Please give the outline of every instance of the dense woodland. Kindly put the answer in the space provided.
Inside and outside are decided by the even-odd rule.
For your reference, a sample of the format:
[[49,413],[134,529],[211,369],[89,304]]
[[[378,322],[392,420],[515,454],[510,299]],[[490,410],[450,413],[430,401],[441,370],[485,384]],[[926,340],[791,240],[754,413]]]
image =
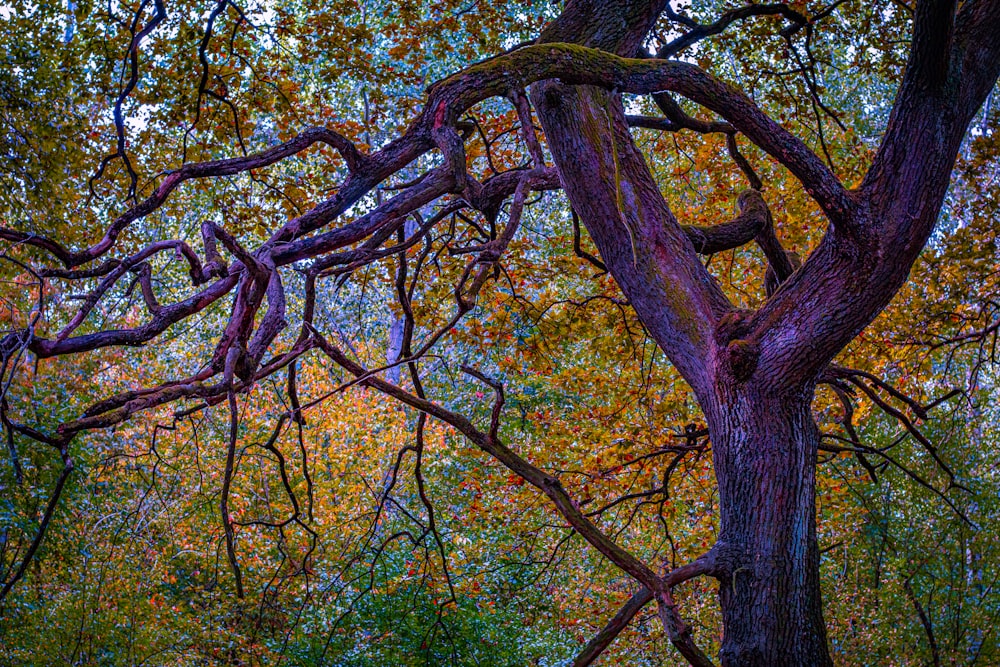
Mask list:
[[994,665],[1000,663],[1000,443],[996,357],[1000,315],[997,233],[1000,207],[1000,1],[800,0],[786,4],[572,0],[557,2],[193,0],[9,1],[0,4],[0,383],[0,665],[858,665]]

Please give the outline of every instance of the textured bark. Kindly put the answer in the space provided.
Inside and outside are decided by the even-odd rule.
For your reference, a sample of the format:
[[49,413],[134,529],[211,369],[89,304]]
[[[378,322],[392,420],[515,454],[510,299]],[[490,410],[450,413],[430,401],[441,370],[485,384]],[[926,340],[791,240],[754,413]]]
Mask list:
[[716,571],[725,632],[720,658],[726,666],[831,665],[822,614],[818,550],[815,525],[815,466],[819,434],[811,415],[812,390],[773,395],[766,386],[720,383],[718,398],[708,415],[719,494],[721,527],[718,544],[725,545],[726,560]]
[[663,199],[642,156],[629,137],[620,103],[605,90],[586,86],[572,87],[548,82],[534,88],[533,95],[564,190],[589,231],[605,263],[660,346],[670,350],[671,360],[702,399],[711,395],[710,380],[704,362],[711,350],[714,323],[731,308],[725,296],[701,263],[692,244]]
[[[758,313],[735,311],[696,256],[697,234],[686,234],[662,198],[627,130],[628,124],[614,90],[547,82],[534,85],[532,93],[564,190],[600,252],[601,257],[653,337],[694,390],[708,420],[720,493],[721,533],[713,554],[713,576],[718,577],[725,633],[720,657],[724,666],[831,666],[823,620],[815,521],[815,468],[819,434],[811,414],[815,378],[832,358],[878,314],[905,281],[938,216],[956,155],[967,126],[998,74],[997,49],[984,34],[998,12],[996,2],[973,3],[954,27],[955,4],[927,1],[916,21],[913,52],[883,145],[861,190],[849,193],[805,147],[778,137],[783,132],[737,94],[716,86],[698,100],[698,84],[683,92],[721,115],[797,174],[831,220],[830,232],[798,272],[769,232],[758,239],[784,284]],[[573,2],[540,40],[573,42],[631,56],[662,2]],[[910,160],[917,145],[922,160]]]
[[[719,484],[722,524],[715,575],[719,578],[725,637],[721,658],[724,665],[830,665],[821,609],[815,524],[814,471],[818,433],[810,415],[811,389],[789,394],[763,396],[761,383],[745,383],[756,369],[757,345],[745,340],[745,325],[696,256],[696,249],[664,201],[642,157],[628,133],[627,122],[616,96],[605,90],[582,86],[571,88],[552,82],[534,86],[533,95],[564,189],[612,273],[648,329],[692,387],[708,417]],[[632,48],[628,38],[616,47]],[[606,33],[602,48],[611,49]]]
[[[806,144],[766,115],[749,97],[688,62],[634,58],[662,11],[676,19],[664,0],[568,0],[563,13],[542,32],[539,44],[488,59],[431,86],[424,109],[401,137],[367,156],[337,133],[318,127],[256,155],[186,165],[167,174],[151,195],[111,222],[101,238],[79,252],[29,232],[0,227],[0,238],[48,253],[65,268],[44,268],[35,276],[100,282],[56,339],[37,337],[32,326],[0,339],[5,354],[25,348],[40,358],[89,352],[101,347],[141,345],[236,290],[233,313],[212,358],[196,375],[98,401],[78,419],[59,425],[56,439],[2,417],[5,427],[59,449],[65,468],[37,535],[15,576],[0,589],[0,601],[21,576],[39,544],[71,465],[67,444],[79,431],[115,426],[137,412],[185,398],[201,398],[206,406],[229,398],[236,433],[235,395],[317,347],[363,383],[449,424],[548,497],[569,525],[601,554],[644,587],[582,652],[577,664],[591,663],[643,605],[654,600],[671,641],[692,666],[710,666],[672,598],[672,587],[698,575],[718,578],[725,633],[720,657],[724,666],[830,666],[822,615],[815,519],[815,466],[819,435],[810,412],[815,382],[837,353],[878,315],[903,283],[935,226],[960,144],[974,115],[1000,75],[1000,0],[916,0],[911,56],[880,148],[860,188],[850,192]],[[718,544],[697,560],[663,577],[604,533],[556,478],[521,457],[498,438],[503,387],[472,369],[463,369],[497,391],[489,432],[478,430],[470,419],[390,383],[348,358],[312,326],[316,279],[335,267],[358,266],[409,248],[406,219],[447,194],[461,194],[451,213],[468,206],[495,222],[505,198],[513,194],[507,225],[500,237],[478,247],[455,291],[458,312],[449,327],[468,311],[515,233],[527,192],[553,188],[556,176],[610,272],[657,343],[692,388],[708,420],[719,490],[721,529]],[[754,190],[740,196],[740,218],[714,227],[684,227],[670,210],[630,134],[619,91],[653,95],[667,118],[647,126],[726,132],[733,152],[737,131],[798,178],[829,220],[829,232],[801,265],[781,249],[762,195]],[[286,223],[256,250],[246,249],[225,229],[207,222],[202,227],[205,263],[184,240],[161,240],[122,260],[109,255],[125,229],[157,210],[187,180],[240,174],[296,156],[319,141],[336,149],[351,172],[332,197]],[[480,183],[467,173],[461,114],[483,99],[513,97],[535,169],[510,171]],[[736,310],[697,256],[754,241],[765,251],[772,280],[766,303],[755,313]],[[102,298],[128,273],[135,273],[151,318],[140,326],[75,334]],[[310,259],[302,330],[294,346],[262,364],[285,323],[286,300],[279,268]],[[343,225],[326,228],[381,183],[436,147],[444,162],[368,212]],[[156,301],[148,260],[170,250],[186,259],[197,293],[169,305]],[[664,48],[665,57],[748,16],[781,15],[798,31],[810,21],[785,5],[755,5],[727,12],[714,24],[696,27]],[[389,360],[412,363],[449,329],[440,329],[419,353],[409,349],[413,314],[400,287],[405,322],[402,351]],[[522,90],[528,85],[556,168],[546,168]],[[723,119],[704,122],[687,116],[667,92],[687,98]],[[229,559],[239,577],[231,524],[225,519]],[[226,500],[231,470],[227,470],[221,512],[228,518]],[[236,260],[230,267],[219,254],[217,241]],[[382,248],[398,232],[398,246]]]
[[723,523],[720,544],[725,546],[717,573],[726,632],[721,656],[724,665],[830,665],[822,616],[815,531],[814,467],[819,436],[810,414],[811,386],[789,393],[764,395],[765,381],[746,382],[754,373],[758,346],[745,338],[747,321],[732,309],[696,256],[694,247],[658,193],[640,157],[625,134],[616,134],[613,148],[607,125],[624,126],[621,110],[604,90],[546,84],[535,89],[535,100],[566,191],[606,263],[646,326],[695,390],[710,422]]

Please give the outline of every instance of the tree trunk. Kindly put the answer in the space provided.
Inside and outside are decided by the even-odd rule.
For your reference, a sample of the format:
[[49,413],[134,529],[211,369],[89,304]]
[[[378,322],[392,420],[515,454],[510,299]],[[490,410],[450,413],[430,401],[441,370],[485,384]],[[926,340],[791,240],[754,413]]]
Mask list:
[[831,666],[822,614],[818,551],[815,526],[815,470],[819,433],[811,415],[812,387],[777,396],[760,382],[732,386],[720,377],[716,401],[707,412],[720,498],[721,528],[718,543],[722,564],[719,574],[724,636],[720,657],[724,666]]
[[720,493],[722,531],[717,549],[725,638],[721,658],[725,666],[830,666],[821,608],[815,524],[815,462],[819,435],[810,412],[812,386],[776,393],[780,378],[767,377],[756,368],[757,346],[744,339],[745,320],[733,310],[705,270],[657,188],[642,157],[630,139],[619,102],[607,91],[584,86],[570,88],[550,81],[533,87],[532,94],[564,189],[614,277],[652,335],[695,391],[709,421]]
[[[1000,2],[967,3],[956,19],[956,3],[918,3],[912,52],[883,144],[861,189],[850,194],[810,150],[775,125],[760,121],[751,101],[717,87],[700,101],[725,117],[796,175],[828,215],[832,229],[800,269],[754,314],[735,309],[701,262],[663,198],[643,156],[632,140],[616,93],[587,86],[568,87],[551,81],[532,85],[532,97],[565,192],[598,249],[602,259],[649,332],[693,390],[708,419],[720,492],[721,528],[718,544],[702,564],[719,579],[724,635],[721,657],[724,666],[831,666],[823,620],[815,520],[815,471],[819,434],[811,414],[815,375],[882,309],[902,283],[936,221],[954,160],[966,127],[1000,74],[995,29]],[[568,0],[562,15],[543,32],[539,42],[571,42],[632,57],[666,4],[664,0]]]
[[[756,345],[742,339],[745,321],[716,296],[712,280],[677,272],[678,264],[667,259],[687,255],[693,258],[680,268],[703,269],[659,192],[648,185],[653,180],[623,127],[622,109],[605,90],[548,83],[534,86],[533,96],[566,192],[586,225],[605,262],[644,323],[694,389],[708,419],[720,492],[722,530],[716,550],[725,635],[721,658],[725,666],[830,666],[822,615],[815,527],[815,466],[819,434],[811,415],[812,386],[778,390],[781,378],[767,377],[756,366]],[[684,339],[671,332],[685,332]]]

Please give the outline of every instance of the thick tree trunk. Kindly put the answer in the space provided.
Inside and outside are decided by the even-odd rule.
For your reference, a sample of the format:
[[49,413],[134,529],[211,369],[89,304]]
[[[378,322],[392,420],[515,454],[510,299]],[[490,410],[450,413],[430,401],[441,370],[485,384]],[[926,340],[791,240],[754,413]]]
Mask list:
[[[819,434],[810,414],[812,387],[778,391],[785,383],[756,371],[756,346],[742,338],[745,324],[738,312],[730,310],[706,272],[701,279],[695,270],[703,269],[666,204],[624,129],[621,108],[606,91],[548,83],[534,87],[533,96],[566,192],[613,275],[648,328],[695,390],[709,421],[720,493],[722,530],[716,551],[725,636],[721,658],[725,666],[830,666],[822,615],[815,527],[815,466]],[[686,254],[688,262],[669,261]],[[678,266],[696,274],[676,273]]]
[[[752,315],[735,310],[706,269],[661,195],[642,155],[632,141],[615,91],[547,82],[533,85],[531,93],[565,192],[599,250],[601,257],[648,330],[693,389],[708,419],[720,492],[721,529],[718,544],[701,565],[719,579],[725,636],[720,657],[725,667],[824,667],[831,665],[822,613],[815,517],[815,469],[819,435],[811,414],[813,379],[847,343],[877,315],[901,285],[936,221],[957,150],[967,125],[1000,74],[995,28],[1000,2],[966,3],[956,17],[957,3],[918,2],[912,54],[882,147],[862,188],[849,194],[816,156],[789,135],[775,144],[761,126],[751,101],[717,90],[700,101],[724,116],[798,176],[834,224],[821,246],[761,309]],[[539,42],[570,42],[633,56],[666,3],[662,0],[568,0],[562,15],[543,32]]]
[[724,666],[831,666],[822,616],[818,550],[815,527],[815,468],[819,434],[811,414],[812,388],[777,396],[759,383],[732,386],[719,377],[718,401],[707,411],[712,438],[715,468],[720,494],[721,529],[717,546],[721,556],[720,593],[725,638],[720,656]]

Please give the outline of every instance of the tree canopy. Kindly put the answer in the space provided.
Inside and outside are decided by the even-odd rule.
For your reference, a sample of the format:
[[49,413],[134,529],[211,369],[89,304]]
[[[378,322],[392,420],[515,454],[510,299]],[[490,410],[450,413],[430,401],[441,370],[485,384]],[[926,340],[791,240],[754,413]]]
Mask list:
[[988,665],[1000,660],[996,579],[1000,575],[995,362],[1000,313],[996,237],[1000,184],[998,0],[751,3],[630,0],[507,3],[248,0],[30,3],[0,5],[0,232],[1,316],[0,417],[8,455],[0,466],[0,662],[13,664],[302,665],[471,664]]

